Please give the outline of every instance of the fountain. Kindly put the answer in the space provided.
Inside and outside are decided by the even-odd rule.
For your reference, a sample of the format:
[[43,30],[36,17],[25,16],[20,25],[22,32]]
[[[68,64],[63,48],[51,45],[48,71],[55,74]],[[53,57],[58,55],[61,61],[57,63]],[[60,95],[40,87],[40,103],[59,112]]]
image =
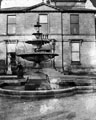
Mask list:
[[[49,39],[47,35],[45,39],[42,33],[40,33],[39,29],[40,29],[41,26],[38,21],[37,24],[33,26],[35,27],[39,30],[38,31],[35,33],[32,34],[36,36],[36,39],[28,41],[25,42],[34,46],[35,46],[34,51],[35,52],[29,53],[22,53],[17,54],[17,56],[27,60],[33,62],[33,67],[29,74],[28,75],[26,79],[25,76],[23,76],[22,66],[20,62],[18,66],[19,70],[17,76],[18,77],[9,76],[5,77],[0,77],[0,95],[3,96],[7,96],[23,98],[42,98],[57,97],[73,95],[74,93],[83,92],[93,92],[96,88],[94,87],[95,81],[91,80],[93,81],[91,82],[90,78],[88,83],[88,78],[87,78],[83,80],[78,77],[77,79],[79,79],[81,80],[76,80],[76,78],[73,77],[68,77],[64,78],[64,74],[63,76],[63,80],[60,79],[58,80],[54,78],[50,80],[49,75],[50,74],[46,74],[42,63],[45,63],[46,60],[49,61],[57,56],[58,56],[52,48],[48,49],[44,48],[44,45],[48,44],[49,45],[51,41],[52,43],[53,42],[52,46],[53,44],[54,46],[55,40],[52,39],[52,41]],[[53,68],[51,68],[50,70],[51,72],[49,73],[53,74]],[[62,77],[62,74],[60,74],[61,75]],[[58,71],[57,73],[59,73]],[[56,76],[56,73],[55,74]],[[70,80],[67,80],[68,79]]]
[[42,64],[41,64],[42,62],[47,60],[50,59],[54,58],[54,57],[59,55],[55,53],[52,53],[50,49],[49,50],[43,49],[42,48],[44,47],[41,47],[45,44],[51,43],[49,42],[51,41],[47,39],[42,37],[43,35],[43,34],[39,32],[39,29],[42,26],[39,23],[38,21],[36,25],[33,26],[36,27],[38,30],[36,33],[34,33],[32,34],[36,36],[36,39],[35,40],[27,41],[26,42],[27,44],[31,44],[37,47],[35,49],[34,47],[34,52],[32,53],[25,53],[16,55],[19,56],[29,61],[33,61],[34,63],[33,69],[25,84],[25,90],[49,90],[51,89],[50,84],[50,82],[47,74],[44,74],[42,71]]
[[[28,44],[32,44],[31,45],[35,46],[34,51],[35,52],[29,53],[22,53],[16,54],[17,56],[27,60],[33,62],[33,66],[32,69],[28,75],[29,76],[25,79],[22,73],[22,66],[20,62],[18,66],[19,70],[17,76],[17,78],[14,78],[10,80],[3,80],[3,78],[1,83],[0,81],[0,95],[12,96],[25,97],[29,98],[30,96],[31,98],[38,97],[50,97],[54,96],[54,91],[55,93],[56,91],[57,95],[61,92],[62,94],[63,90],[58,91],[58,89],[53,90],[50,81],[49,76],[45,73],[44,72],[43,67],[42,65],[46,62],[44,61],[49,61],[55,57],[56,56],[58,56],[52,48],[47,48],[49,49],[44,48],[44,45],[47,44],[49,45],[51,41],[53,46],[54,45],[55,45],[56,40],[52,39],[48,39],[48,36],[44,37],[45,36],[41,33],[40,32],[40,28],[41,26],[38,21],[36,25],[33,26],[37,28],[37,32],[32,34],[36,36],[36,39],[28,41],[24,41]],[[70,88],[69,92],[71,90]],[[59,84],[58,85],[59,87]]]

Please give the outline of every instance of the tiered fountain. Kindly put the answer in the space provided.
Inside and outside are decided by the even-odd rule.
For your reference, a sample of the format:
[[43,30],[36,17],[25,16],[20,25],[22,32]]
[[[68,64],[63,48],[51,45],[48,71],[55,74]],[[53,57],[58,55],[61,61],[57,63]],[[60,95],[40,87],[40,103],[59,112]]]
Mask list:
[[[52,89],[52,88],[49,77],[48,75],[44,73],[42,65],[42,61],[43,62],[47,60],[50,60],[56,56],[58,56],[59,55],[54,52],[54,49],[52,53],[52,49],[47,49],[47,50],[43,48],[43,45],[48,44],[50,44],[50,40],[48,39],[42,38],[43,34],[39,32],[39,28],[41,27],[41,26],[38,21],[37,24],[33,26],[38,28],[38,29],[37,33],[34,33],[32,34],[36,36],[36,40],[26,41],[26,43],[31,44],[37,47],[35,49],[34,47],[34,52],[29,54],[30,53],[17,54],[17,56],[22,57],[22,58],[33,62],[33,68],[28,76],[30,76],[26,79],[24,78],[20,78],[14,79],[14,76],[13,79],[9,80],[9,77],[6,81],[4,77],[4,80],[0,80],[0,95],[3,96],[7,96],[23,98],[44,98],[55,97],[66,96],[71,95],[77,92],[78,94],[79,90],[81,92],[85,91],[84,92],[91,90],[92,93],[93,89],[93,86],[89,87],[87,84],[87,87],[78,86],[78,81],[77,83],[77,87],[74,85],[76,85],[73,80],[72,82],[64,81],[64,78],[58,82],[56,83],[55,81],[55,87],[57,84],[58,88],[54,89],[56,90]],[[70,79],[72,79],[71,77]],[[80,82],[81,84],[81,81]]]
[[[42,33],[39,32],[41,26],[38,21],[36,25],[34,25],[38,30],[36,33],[34,33],[32,34],[36,36],[36,39],[30,41],[26,41],[26,43],[31,44],[34,46],[35,46],[34,51],[35,52],[29,53],[23,53],[17,54],[17,56],[27,60],[33,62],[33,67],[31,71],[32,72],[29,72],[27,79],[19,77],[17,77],[17,81],[15,80],[11,80],[11,82],[7,80],[8,81],[2,81],[2,83],[0,83],[0,94],[3,95],[20,97],[29,98],[29,97],[34,98],[53,97],[56,91],[56,94],[58,95],[60,91],[62,94],[63,90],[58,91],[58,89],[57,88],[55,92],[52,88],[49,77],[48,75],[44,73],[42,65],[44,65],[44,64],[46,60],[49,61],[56,56],[58,56],[58,54],[56,54],[52,48],[48,49],[44,48],[44,45],[47,44],[49,45],[51,41],[53,46],[53,43],[55,43],[55,40],[51,39],[53,40],[48,39],[48,36],[45,38]],[[19,74],[20,76],[20,73]],[[59,84],[58,85],[59,87]]]
[[35,27],[39,30],[38,31],[35,33],[32,34],[36,36],[36,39],[35,40],[27,41],[26,42],[26,43],[31,44],[37,47],[34,50],[34,52],[29,54],[30,53],[24,54],[26,53],[22,54],[18,54],[18,56],[22,57],[22,58],[27,60],[29,61],[33,61],[34,63],[33,69],[30,76],[29,76],[27,81],[25,85],[25,90],[43,90],[41,89],[45,90],[44,89],[48,90],[51,89],[50,84],[50,82],[47,74],[44,74],[42,71],[42,64],[41,64],[42,62],[47,60],[50,59],[54,58],[54,57],[59,55],[55,53],[54,52],[53,54],[51,49],[49,50],[44,49],[44,47],[42,50],[42,46],[45,44],[51,43],[49,42],[51,41],[45,38],[43,38],[43,34],[39,32],[40,27],[42,26],[39,23],[38,21],[36,25],[33,26]]

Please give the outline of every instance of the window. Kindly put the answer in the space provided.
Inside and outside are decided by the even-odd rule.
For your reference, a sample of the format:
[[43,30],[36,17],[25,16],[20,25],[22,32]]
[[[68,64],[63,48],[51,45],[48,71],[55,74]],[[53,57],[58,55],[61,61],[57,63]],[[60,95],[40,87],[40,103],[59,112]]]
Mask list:
[[79,34],[79,15],[75,14],[71,14],[70,19],[70,28],[71,34],[75,35]]
[[47,24],[48,22],[48,17],[45,13],[44,15],[39,15],[39,20],[40,24]]
[[72,63],[80,63],[80,45],[81,41],[79,40],[76,41],[72,40],[71,43],[71,51],[72,55],[71,53],[71,59]]
[[41,24],[41,28],[40,28],[42,33],[44,34],[48,34],[48,15],[46,14],[39,14],[39,23]]
[[15,34],[16,32],[16,16],[14,15],[10,16],[12,15],[8,15],[7,18],[8,23],[7,24],[7,34]]

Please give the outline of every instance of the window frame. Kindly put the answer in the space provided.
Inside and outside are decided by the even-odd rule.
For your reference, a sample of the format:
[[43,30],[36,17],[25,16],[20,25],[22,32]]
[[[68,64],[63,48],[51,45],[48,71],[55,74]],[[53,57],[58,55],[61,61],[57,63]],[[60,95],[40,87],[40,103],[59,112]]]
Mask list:
[[[49,31],[49,26],[48,25],[49,21],[48,16],[50,15],[46,14],[42,14],[44,13],[38,15],[38,17],[39,19],[38,19],[41,26],[40,30],[42,31],[42,28],[45,27],[46,31],[46,33],[44,33],[44,36],[48,35]],[[40,22],[40,15],[41,17],[43,15],[47,16],[47,22]]]
[[[71,35],[79,35],[79,14],[70,14],[70,33]],[[77,16],[78,18],[77,18],[78,19],[77,22],[72,22],[72,18],[73,16]],[[74,33],[72,28],[73,28],[72,26],[77,26],[75,27],[77,32],[78,32]],[[76,27],[78,27],[76,28]],[[77,29],[78,28],[78,29]]]
[[[16,33],[16,15],[7,15],[7,35],[15,35]],[[12,26],[14,25],[15,27],[15,32],[11,33],[9,31],[9,26],[11,26],[13,28]],[[12,16],[10,17],[15,16],[15,22],[11,23],[13,22],[9,22],[9,17]]]
[[[39,14],[39,23],[42,24],[48,24],[48,14]],[[40,16],[47,16],[47,22],[40,22]]]
[[[71,64],[80,65],[81,65],[81,45],[83,41],[84,40],[78,39],[76,40],[72,40],[70,41],[71,47]],[[79,61],[73,61],[72,58],[72,53],[78,53],[79,55]],[[78,51],[73,51],[72,48],[72,43],[78,43],[79,45],[79,51],[77,50]]]

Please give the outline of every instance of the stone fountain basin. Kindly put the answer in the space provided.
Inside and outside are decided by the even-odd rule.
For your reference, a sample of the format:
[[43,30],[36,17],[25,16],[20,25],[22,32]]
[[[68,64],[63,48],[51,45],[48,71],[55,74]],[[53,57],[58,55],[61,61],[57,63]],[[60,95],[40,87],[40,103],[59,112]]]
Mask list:
[[91,85],[89,86],[75,86],[71,87],[73,86],[67,88],[67,87],[62,89],[58,89],[46,90],[39,90],[31,91],[33,90],[29,91],[20,89],[8,89],[7,87],[7,90],[5,86],[12,85],[14,87],[22,86],[21,87],[21,88],[25,86],[23,86],[24,82],[22,79],[21,82],[13,81],[15,82],[10,81],[12,82],[1,82],[0,85],[0,96],[16,98],[31,99],[42,99],[51,98],[56,97],[54,98],[62,97],[66,97],[77,94],[77,93],[81,93],[79,94],[83,93],[96,92],[96,86]]
[[30,53],[22,54],[17,54],[17,56],[22,57],[22,58],[27,60],[30,61],[34,61],[38,63],[42,62],[43,61],[48,60],[50,57],[51,59],[55,57],[56,56],[58,56],[58,54],[54,53],[49,52],[51,53],[47,52],[34,52],[36,53],[32,53],[28,54]]
[[[15,98],[33,99],[37,98],[42,99],[46,98],[59,97],[64,97],[77,94],[78,93],[83,93],[96,92],[96,84],[95,79],[89,78],[91,79],[85,78],[84,79],[80,77],[80,78],[75,77],[61,78],[59,82],[55,83],[57,84],[61,86],[62,86],[62,90],[61,88],[59,89],[43,90],[25,90],[23,89],[26,82],[26,79],[29,75],[24,78],[20,79],[12,77],[11,79],[11,77],[7,77],[6,79],[6,77],[0,78],[0,96],[7,96]],[[8,86],[6,87],[11,86],[14,88],[15,88],[17,89],[9,89],[5,87]],[[18,89],[18,87],[19,87],[21,88]],[[33,79],[33,74],[32,77]],[[37,79],[37,76],[36,77]]]
[[96,92],[96,85],[95,87],[91,86],[79,86],[75,87],[72,87],[63,89],[53,90],[46,90],[32,91],[17,90],[12,90],[4,89],[0,88],[0,96],[9,97],[16,98],[31,99],[43,99],[52,98],[56,97],[54,98],[66,97],[74,95],[80,93],[78,94],[85,93],[91,93]]
[[17,90],[12,90],[0,88],[0,96],[6,96],[20,98],[25,98],[28,99],[26,98],[30,99],[28,98],[37,99],[35,98],[39,99],[37,98],[41,99],[48,98],[57,97],[61,97],[73,95],[75,92],[75,87],[71,87],[71,88],[62,89],[56,90],[46,90],[32,91]]
[[[74,91],[75,93],[74,89],[75,91],[74,87],[72,87],[64,89],[57,89],[51,90],[53,89],[49,90],[24,90],[25,85],[27,80],[25,79],[20,79],[4,80],[4,78],[0,84],[0,95],[3,96],[17,97],[22,98],[33,98],[31,99],[36,98],[40,98],[38,99],[46,98],[55,97],[66,96],[73,95]],[[36,81],[35,82],[35,83],[38,82],[38,81]],[[34,83],[34,82],[33,80],[32,83]],[[35,79],[35,77],[33,78]],[[40,81],[39,79],[39,81],[39,83]]]
[[[75,91],[74,92],[75,88],[74,90],[75,87],[65,88],[67,89],[63,88],[65,89],[58,89],[44,90],[24,90],[25,85],[26,81],[25,80],[23,81],[24,80],[19,81],[21,80],[17,81],[18,80],[10,81],[6,80],[4,83],[4,81],[0,83],[0,95],[3,96],[20,97],[18,98],[45,98],[56,97],[65,96],[65,95],[67,96],[73,94]],[[34,81],[33,82],[34,84]],[[36,84],[36,81],[35,82]]]

